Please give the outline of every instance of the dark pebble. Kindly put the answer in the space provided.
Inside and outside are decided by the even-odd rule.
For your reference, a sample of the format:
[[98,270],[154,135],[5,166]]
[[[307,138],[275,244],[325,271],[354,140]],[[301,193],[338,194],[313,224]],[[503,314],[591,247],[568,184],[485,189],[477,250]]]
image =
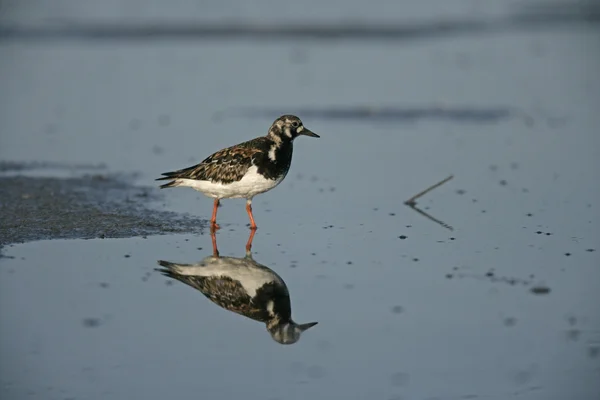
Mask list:
[[391,310],[394,314],[401,314],[404,310],[402,306],[396,305],[397,306],[393,306]]
[[84,327],[91,328],[97,327],[100,326],[101,322],[99,319],[95,318],[84,318],[82,322]]
[[534,294],[540,295],[543,294],[547,294],[551,292],[550,288],[543,286],[537,286],[533,287],[529,290]]

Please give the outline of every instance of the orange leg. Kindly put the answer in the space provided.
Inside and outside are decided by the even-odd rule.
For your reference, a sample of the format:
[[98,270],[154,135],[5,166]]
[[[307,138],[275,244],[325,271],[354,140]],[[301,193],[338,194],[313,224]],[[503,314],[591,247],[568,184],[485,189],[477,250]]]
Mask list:
[[256,231],[256,229],[252,229],[248,240],[246,246],[246,252],[249,253],[251,252],[252,244]]
[[219,198],[214,200],[213,212],[211,220],[211,231],[213,231],[217,229],[220,229],[220,225],[216,224],[217,211],[220,204]]
[[252,212],[251,200],[248,200],[246,206],[246,210],[248,214],[250,221],[250,229],[254,230],[257,229],[257,226],[254,219]]
[[217,247],[217,243],[215,231],[213,230],[211,230],[211,235],[213,250],[213,256],[215,257],[219,257],[219,252]]

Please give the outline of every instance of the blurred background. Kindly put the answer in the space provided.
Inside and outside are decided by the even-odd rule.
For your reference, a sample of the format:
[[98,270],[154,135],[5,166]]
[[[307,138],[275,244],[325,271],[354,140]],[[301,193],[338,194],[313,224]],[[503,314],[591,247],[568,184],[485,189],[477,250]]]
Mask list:
[[[6,163],[100,167],[106,175],[128,177],[130,184],[155,193],[155,179],[163,172],[190,166],[219,149],[263,134],[280,114],[296,114],[321,139],[298,138],[290,174],[277,189],[254,200],[258,228],[254,257],[280,274],[289,287],[296,322],[320,321],[296,344],[284,347],[272,341],[262,326],[218,308],[193,289],[167,281],[153,270],[158,259],[191,263],[211,254],[208,235],[179,234],[115,239],[33,241],[8,247],[0,264],[0,397],[4,399],[206,398],[293,399],[594,399],[600,394],[599,242],[600,234],[600,78],[600,5],[597,1],[557,0],[331,0],[327,1],[223,0],[0,0],[0,160]],[[218,216],[225,227],[217,236],[221,253],[243,258],[247,218],[241,200],[224,202]],[[150,208],[209,218],[212,200],[185,188],[149,196]],[[417,201],[429,218],[402,204],[411,196],[452,174],[453,179]],[[65,173],[44,168],[32,172],[2,171],[13,176],[63,177]]]

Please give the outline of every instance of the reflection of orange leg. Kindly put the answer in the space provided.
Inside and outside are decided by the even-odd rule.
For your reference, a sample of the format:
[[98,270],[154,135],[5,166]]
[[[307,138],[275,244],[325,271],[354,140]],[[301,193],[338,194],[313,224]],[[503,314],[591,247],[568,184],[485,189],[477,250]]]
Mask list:
[[249,199],[248,201],[247,199],[246,210],[247,211],[250,221],[250,229],[254,230],[257,229],[257,226],[254,219],[252,212],[251,199]]
[[248,254],[251,250],[252,246],[252,244],[256,231],[256,229],[252,229],[248,240],[246,246],[246,251]]
[[213,256],[215,257],[219,257],[219,252],[217,246],[217,244],[216,235],[214,230],[211,231],[211,235],[213,250]]
[[211,230],[221,229],[219,228],[221,227],[217,224],[216,223],[217,211],[220,203],[219,199],[215,199],[214,201],[213,212],[211,220]]

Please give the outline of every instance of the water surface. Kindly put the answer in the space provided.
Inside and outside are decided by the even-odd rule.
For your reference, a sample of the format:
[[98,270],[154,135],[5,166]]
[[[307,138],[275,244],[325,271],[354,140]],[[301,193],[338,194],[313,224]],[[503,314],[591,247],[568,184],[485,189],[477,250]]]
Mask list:
[[[590,399],[598,394],[600,329],[598,314],[600,212],[598,181],[600,84],[593,72],[600,69],[597,25],[586,24],[529,31],[509,31],[407,42],[231,41],[101,42],[0,42],[0,159],[18,162],[43,161],[70,164],[106,164],[110,172],[141,173],[135,184],[151,187],[162,172],[191,165],[218,149],[265,133],[279,113],[297,113],[321,139],[298,138],[290,174],[277,189],[254,199],[254,212],[259,227],[253,246],[254,259],[277,272],[289,287],[294,318],[300,322],[320,321],[295,344],[285,347],[273,341],[262,324],[223,310],[189,287],[168,280],[155,271],[157,259],[193,263],[212,253],[210,235],[177,234],[142,238],[38,241],[8,247],[0,264],[0,378],[3,399],[128,398],[192,397],[270,399],[463,399],[467,398]],[[223,201],[217,238],[221,254],[243,257],[249,232],[243,200]],[[189,189],[172,189],[156,208],[208,218],[212,201]],[[455,178],[418,200],[418,207],[454,228],[450,231],[403,205],[406,199],[451,174]],[[407,17],[446,18],[461,8],[434,13],[415,6]],[[492,2],[491,16],[504,14],[499,2]],[[347,110],[373,110],[357,119]]]

